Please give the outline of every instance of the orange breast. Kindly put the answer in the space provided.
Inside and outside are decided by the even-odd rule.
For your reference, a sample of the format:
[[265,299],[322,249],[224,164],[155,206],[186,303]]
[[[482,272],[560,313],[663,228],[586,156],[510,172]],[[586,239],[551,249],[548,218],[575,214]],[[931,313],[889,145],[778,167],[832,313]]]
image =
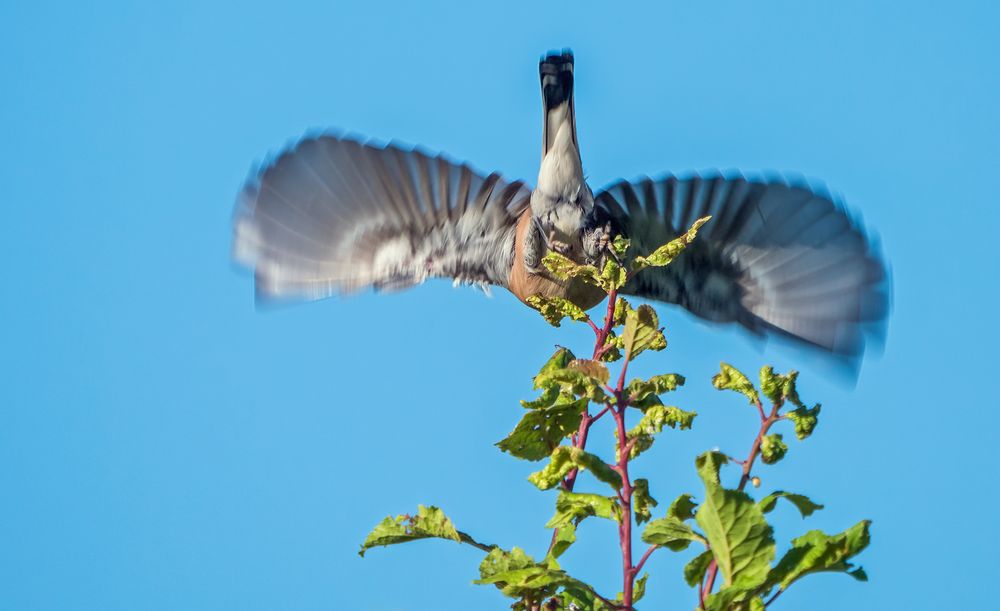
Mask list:
[[[515,243],[515,256],[508,283],[508,289],[524,303],[529,296],[538,295],[545,297],[561,297],[569,299],[587,310],[601,301],[606,296],[599,288],[588,285],[577,280],[563,281],[553,277],[544,268],[535,274],[524,266],[524,242],[531,225],[531,207],[525,209],[518,221]],[[570,255],[574,260],[578,260],[579,245],[574,243]]]

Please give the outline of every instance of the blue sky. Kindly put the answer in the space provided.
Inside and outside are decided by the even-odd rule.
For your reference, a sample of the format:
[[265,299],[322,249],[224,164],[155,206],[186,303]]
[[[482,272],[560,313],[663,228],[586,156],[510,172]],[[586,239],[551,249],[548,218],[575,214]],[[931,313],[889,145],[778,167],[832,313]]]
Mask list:
[[[856,386],[828,379],[824,369],[782,346],[761,347],[736,330],[701,324],[675,308],[661,308],[671,347],[641,364],[637,373],[681,372],[690,380],[675,402],[700,413],[694,432],[669,432],[636,465],[662,502],[698,487],[692,457],[712,446],[742,456],[756,427],[752,410],[709,387],[721,359],[753,372],[763,363],[802,368],[801,394],[825,405],[820,429],[779,465],[761,470],[765,486],[805,492],[828,507],[804,523],[786,508],[774,513],[780,541],[813,527],[839,531],[863,517],[874,519],[872,547],[862,556],[870,584],[832,575],[806,580],[781,598],[775,609],[982,609],[991,606],[999,537],[995,468],[1000,411],[995,391],[998,208],[995,197],[1000,160],[1000,56],[994,3],[749,2],[563,3],[368,3],[86,3],[10,2],[0,4],[0,186],[3,275],[0,304],[0,606],[7,609],[500,609],[507,605],[495,590],[472,585],[480,552],[440,541],[355,555],[366,531],[385,515],[436,502],[464,529],[488,540],[543,553],[553,496],[537,492],[524,478],[533,468],[490,447],[515,424],[532,375],[557,342],[586,350],[587,330],[553,330],[506,293],[491,298],[439,281],[395,295],[367,295],[270,311],[254,310],[250,277],[229,264],[231,204],[250,166],[309,129],[329,127],[414,143],[529,181],[536,175],[540,124],[536,61],[547,48],[573,47],[577,55],[577,111],[584,162],[595,187],[620,176],[708,168],[793,171],[826,181],[876,230],[893,269],[894,307],[884,353],[867,358]],[[610,526],[588,523],[563,566],[614,593],[619,558]],[[691,608],[694,598],[679,576],[687,555],[654,554],[647,608]]]

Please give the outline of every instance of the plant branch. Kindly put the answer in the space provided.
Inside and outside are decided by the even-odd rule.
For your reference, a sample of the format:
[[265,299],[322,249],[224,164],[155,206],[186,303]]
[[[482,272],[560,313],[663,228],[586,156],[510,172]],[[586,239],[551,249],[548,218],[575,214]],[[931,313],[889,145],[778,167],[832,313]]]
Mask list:
[[655,545],[651,545],[646,551],[635,566],[633,570],[634,571],[634,575],[638,575],[644,565],[648,559],[652,554],[659,546]]

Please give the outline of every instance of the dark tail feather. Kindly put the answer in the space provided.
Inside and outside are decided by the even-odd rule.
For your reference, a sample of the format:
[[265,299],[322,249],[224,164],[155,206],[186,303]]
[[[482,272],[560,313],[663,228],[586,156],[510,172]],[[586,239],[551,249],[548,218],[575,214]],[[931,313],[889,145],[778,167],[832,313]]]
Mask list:
[[543,156],[549,150],[561,123],[567,120],[571,121],[574,144],[576,143],[575,114],[573,100],[574,58],[571,50],[566,49],[560,52],[551,52],[541,59],[539,69],[543,101]]

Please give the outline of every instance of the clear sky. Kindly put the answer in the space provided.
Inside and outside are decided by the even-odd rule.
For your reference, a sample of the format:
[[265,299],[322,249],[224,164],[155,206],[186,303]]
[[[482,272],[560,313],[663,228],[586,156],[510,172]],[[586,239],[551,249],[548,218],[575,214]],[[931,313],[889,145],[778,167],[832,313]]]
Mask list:
[[[585,352],[589,330],[554,331],[505,292],[492,298],[439,281],[396,295],[366,295],[270,311],[254,309],[250,276],[229,263],[231,204],[251,165],[311,129],[334,128],[422,145],[512,177],[535,179],[541,137],[536,59],[549,48],[572,47],[577,55],[577,112],[584,163],[595,187],[620,176],[709,168],[792,171],[828,182],[876,230],[893,269],[894,305],[885,352],[866,359],[856,386],[827,378],[825,369],[782,346],[761,347],[734,329],[704,325],[674,308],[661,308],[671,347],[646,361],[637,373],[681,372],[689,385],[672,400],[700,414],[694,431],[666,433],[636,465],[663,504],[684,491],[699,492],[692,457],[714,446],[742,456],[756,428],[754,413],[708,384],[721,359],[753,372],[763,363],[802,368],[801,395],[824,404],[821,426],[809,442],[793,443],[785,463],[761,470],[765,486],[805,492],[828,507],[803,523],[790,509],[775,511],[779,542],[814,527],[836,532],[865,517],[874,519],[872,547],[861,557],[871,583],[830,575],[810,578],[781,598],[775,609],[986,609],[996,604],[998,406],[995,376],[1000,105],[1000,48],[996,2],[745,2],[556,3],[361,2],[118,3],[0,3],[0,261],[0,607],[7,609],[300,609],[433,610],[503,609],[507,604],[493,588],[472,586],[480,552],[440,541],[356,554],[365,533],[385,515],[436,502],[464,529],[486,540],[543,554],[554,495],[537,492],[524,478],[534,468],[491,447],[514,426],[534,372],[558,341]],[[610,524],[585,525],[563,566],[615,593],[619,556]],[[679,575],[690,554],[654,554],[646,609],[691,609],[695,599]]]

